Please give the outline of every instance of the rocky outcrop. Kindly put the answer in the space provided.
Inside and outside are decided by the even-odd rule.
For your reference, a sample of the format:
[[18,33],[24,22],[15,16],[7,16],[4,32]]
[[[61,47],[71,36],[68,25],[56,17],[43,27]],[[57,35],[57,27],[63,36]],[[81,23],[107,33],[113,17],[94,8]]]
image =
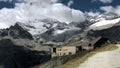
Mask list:
[[0,36],[4,37],[5,36],[10,36],[16,39],[19,38],[25,38],[33,40],[33,38],[31,34],[25,30],[20,26],[19,25],[17,22],[15,25],[10,27],[11,28],[5,29],[3,29],[0,34]]

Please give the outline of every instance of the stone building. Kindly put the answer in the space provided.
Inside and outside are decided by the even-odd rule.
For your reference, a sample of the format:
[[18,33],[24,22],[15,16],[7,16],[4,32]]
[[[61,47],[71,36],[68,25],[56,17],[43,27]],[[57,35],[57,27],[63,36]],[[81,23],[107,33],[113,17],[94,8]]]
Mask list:
[[85,45],[77,46],[66,46],[60,47],[52,48],[52,55],[51,53],[52,57],[59,56],[63,56],[77,54],[75,53],[82,51],[80,52],[94,50],[95,49],[103,46],[103,43],[104,45],[107,41],[108,43],[108,38],[100,37],[96,37],[98,38],[95,38],[89,42]]
[[66,46],[62,47],[52,48],[52,57],[59,56],[72,55],[76,53],[77,51],[77,47],[75,46]]

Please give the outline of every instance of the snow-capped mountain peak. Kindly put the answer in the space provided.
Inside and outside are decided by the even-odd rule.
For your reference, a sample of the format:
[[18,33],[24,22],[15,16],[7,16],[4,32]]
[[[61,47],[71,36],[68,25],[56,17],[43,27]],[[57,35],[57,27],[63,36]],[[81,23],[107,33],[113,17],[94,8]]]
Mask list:
[[120,17],[119,16],[115,14],[110,13],[108,14],[102,14],[95,18],[96,19],[92,19],[89,21],[94,23],[93,24],[89,26],[89,28],[95,30],[99,30],[106,29],[112,27],[117,24],[120,23]]
[[74,24],[71,25],[65,22],[59,22],[58,20],[49,18],[47,18],[45,19],[40,20],[36,19],[25,23],[19,23],[21,26],[33,35],[39,35],[46,32],[47,31],[53,29],[51,30],[55,32],[52,32],[55,34],[53,35],[64,33],[65,31],[72,30],[76,30],[81,29],[76,27],[75,28]]
[[101,21],[102,20],[107,20],[114,19],[119,17],[117,14],[113,13],[103,13],[105,14],[101,14],[90,19],[89,21],[94,23],[97,22]]

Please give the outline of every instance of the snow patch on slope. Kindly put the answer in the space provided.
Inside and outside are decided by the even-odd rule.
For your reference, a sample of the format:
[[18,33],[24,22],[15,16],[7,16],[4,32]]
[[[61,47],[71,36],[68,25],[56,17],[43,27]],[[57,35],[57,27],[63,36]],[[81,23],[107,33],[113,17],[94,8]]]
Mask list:
[[120,23],[120,18],[116,18],[118,19],[108,20],[106,20],[104,19],[89,26],[90,29],[96,30],[100,30],[109,28],[113,26],[118,23]]
[[54,31],[54,35],[62,34],[63,33],[67,31],[71,31],[80,30],[80,28],[74,27],[69,27],[67,30],[67,28],[62,30],[58,30]]

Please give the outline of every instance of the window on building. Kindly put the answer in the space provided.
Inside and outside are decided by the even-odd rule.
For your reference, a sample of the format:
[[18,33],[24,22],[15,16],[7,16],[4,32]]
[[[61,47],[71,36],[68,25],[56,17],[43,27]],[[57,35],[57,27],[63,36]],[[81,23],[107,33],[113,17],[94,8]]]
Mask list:
[[64,52],[63,55],[66,55]]
[[69,55],[73,54],[71,53],[73,52],[69,52]]
[[53,48],[53,52],[57,53],[56,52],[56,48]]
[[92,47],[90,46],[92,46],[91,42],[88,46]]
[[61,51],[63,49],[58,48],[60,49],[57,49],[57,51]]

